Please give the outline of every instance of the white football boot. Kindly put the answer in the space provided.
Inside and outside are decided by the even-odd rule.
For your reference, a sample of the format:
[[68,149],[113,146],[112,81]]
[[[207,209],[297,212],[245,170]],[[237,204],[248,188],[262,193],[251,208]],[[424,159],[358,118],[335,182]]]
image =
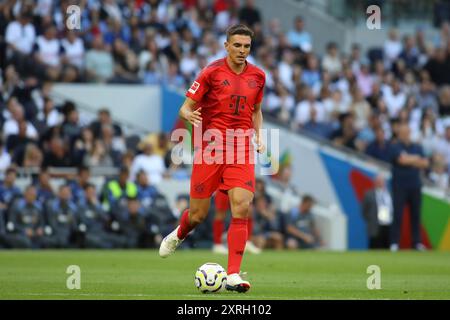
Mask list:
[[227,290],[232,291],[236,291],[240,293],[242,293],[247,292],[250,288],[251,287],[249,282],[245,281],[241,278],[240,274],[234,273],[235,274],[231,274],[227,275],[226,288]]
[[245,251],[254,254],[259,254],[263,251],[252,243],[254,242],[248,241],[247,241],[246,244]]
[[228,254],[228,250],[225,245],[221,244],[214,244],[212,248],[213,253],[226,255]]
[[162,258],[165,258],[174,253],[178,246],[182,243],[184,239],[179,239],[177,235],[178,230],[179,226],[163,239],[160,245],[159,254]]

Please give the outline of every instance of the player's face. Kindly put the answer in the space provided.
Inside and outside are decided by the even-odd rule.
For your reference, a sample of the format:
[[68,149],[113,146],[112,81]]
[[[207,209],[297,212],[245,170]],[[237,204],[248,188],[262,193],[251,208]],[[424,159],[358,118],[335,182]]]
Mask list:
[[244,64],[250,52],[251,44],[251,37],[246,35],[232,35],[226,43],[225,41],[225,48],[232,62],[238,65]]

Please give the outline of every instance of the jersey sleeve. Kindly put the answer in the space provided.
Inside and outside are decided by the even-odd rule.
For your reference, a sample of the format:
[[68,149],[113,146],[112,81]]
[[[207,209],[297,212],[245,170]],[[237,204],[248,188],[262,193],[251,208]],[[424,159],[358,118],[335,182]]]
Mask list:
[[209,73],[207,70],[203,70],[189,88],[186,93],[186,97],[188,97],[198,102],[202,99],[205,94],[209,91]]
[[265,85],[266,80],[265,75],[263,72],[261,76],[262,80],[262,83],[258,93],[256,97],[255,104],[258,104],[262,102],[263,98],[264,91]]

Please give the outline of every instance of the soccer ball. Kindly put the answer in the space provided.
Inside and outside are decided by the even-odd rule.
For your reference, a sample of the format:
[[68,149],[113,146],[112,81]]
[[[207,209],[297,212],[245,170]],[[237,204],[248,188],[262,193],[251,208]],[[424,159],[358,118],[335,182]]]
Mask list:
[[195,275],[195,284],[199,291],[203,293],[214,293],[222,291],[226,285],[227,274],[223,267],[216,263],[212,263],[208,262],[199,267]]

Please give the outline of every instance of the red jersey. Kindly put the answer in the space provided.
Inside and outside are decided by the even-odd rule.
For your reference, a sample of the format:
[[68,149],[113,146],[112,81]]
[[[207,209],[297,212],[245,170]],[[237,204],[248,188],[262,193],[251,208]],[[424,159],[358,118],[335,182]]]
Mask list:
[[253,119],[254,105],[262,101],[265,82],[265,73],[259,68],[254,65],[247,62],[245,68],[240,74],[236,74],[229,66],[225,58],[217,60],[205,67],[185,95],[197,102],[195,109],[202,106],[202,128],[203,132],[209,129],[219,129],[224,135],[227,129],[240,129],[247,130],[253,128]]

